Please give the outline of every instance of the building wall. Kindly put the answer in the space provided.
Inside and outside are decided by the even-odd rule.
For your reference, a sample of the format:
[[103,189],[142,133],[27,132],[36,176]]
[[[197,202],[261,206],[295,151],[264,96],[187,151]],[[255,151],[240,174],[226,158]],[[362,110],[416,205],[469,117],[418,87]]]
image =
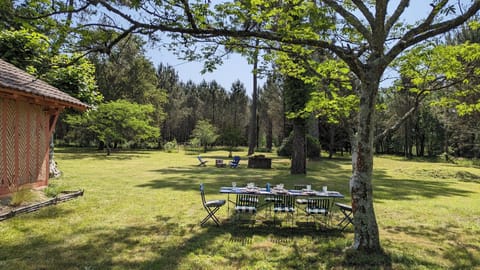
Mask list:
[[44,186],[48,184],[48,155],[50,136],[50,129],[51,115],[42,105],[34,104],[19,100],[4,98],[0,97],[0,196],[14,191],[19,187],[23,185],[28,185],[34,187]]

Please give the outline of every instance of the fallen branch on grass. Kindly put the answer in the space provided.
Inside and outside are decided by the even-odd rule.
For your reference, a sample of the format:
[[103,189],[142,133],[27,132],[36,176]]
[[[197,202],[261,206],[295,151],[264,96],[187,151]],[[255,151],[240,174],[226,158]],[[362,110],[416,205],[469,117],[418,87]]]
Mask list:
[[63,191],[58,195],[56,197],[43,202],[38,203],[13,209],[10,211],[6,213],[0,215],[0,221],[2,221],[13,217],[17,215],[17,214],[28,213],[36,211],[42,208],[50,205],[54,205],[58,203],[67,201],[75,198],[79,196],[83,196],[84,192],[84,190],[80,190],[78,191]]

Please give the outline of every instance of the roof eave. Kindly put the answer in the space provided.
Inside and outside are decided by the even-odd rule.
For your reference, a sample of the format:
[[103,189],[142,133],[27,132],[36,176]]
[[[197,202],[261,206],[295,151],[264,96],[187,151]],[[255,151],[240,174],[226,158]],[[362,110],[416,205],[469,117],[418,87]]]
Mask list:
[[48,97],[34,94],[26,92],[22,92],[15,89],[0,87],[0,97],[3,97],[18,100],[22,100],[31,103],[42,105],[46,105],[56,107],[61,107],[65,108],[66,107],[75,109],[83,112],[87,110],[90,106],[81,102],[75,103]]

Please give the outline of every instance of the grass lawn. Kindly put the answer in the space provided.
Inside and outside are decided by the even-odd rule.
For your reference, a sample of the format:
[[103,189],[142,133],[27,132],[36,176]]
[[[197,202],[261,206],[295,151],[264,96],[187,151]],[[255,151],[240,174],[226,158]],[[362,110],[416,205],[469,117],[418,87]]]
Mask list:
[[[198,188],[201,182],[205,183],[207,199],[227,198],[218,192],[220,186],[230,186],[233,180],[240,186],[252,181],[259,185],[284,183],[287,188],[296,183],[311,183],[314,189],[327,184],[329,190],[338,190],[347,196],[342,202],[349,202],[348,188],[351,166],[350,159],[309,161],[307,176],[289,176],[289,160],[270,155],[273,159],[271,170],[247,169],[245,152],[233,153],[242,156],[239,169],[214,168],[215,158],[228,159],[226,151],[209,152],[201,156],[208,161],[207,167],[197,167],[198,161],[194,155],[153,151],[133,151],[114,153],[108,157],[92,150],[58,149],[55,156],[63,175],[60,179],[50,180],[53,185],[67,190],[84,189],[85,195],[71,201],[41,209],[37,212],[18,216],[0,223],[0,269],[241,269],[369,269],[368,262],[376,262],[375,258],[346,258],[344,250],[352,244],[353,235],[351,226],[343,233],[337,230],[318,231],[308,227],[277,227],[261,225],[253,227],[238,226],[227,222],[227,207],[222,208],[217,215],[226,223],[217,228],[211,221],[201,228],[198,223],[206,214],[201,204]],[[449,164],[405,161],[388,157],[376,157],[375,162],[374,189],[375,207],[382,245],[387,255],[386,266],[378,268],[404,269],[480,269],[480,169]],[[340,217],[337,212],[333,218],[335,225]]]

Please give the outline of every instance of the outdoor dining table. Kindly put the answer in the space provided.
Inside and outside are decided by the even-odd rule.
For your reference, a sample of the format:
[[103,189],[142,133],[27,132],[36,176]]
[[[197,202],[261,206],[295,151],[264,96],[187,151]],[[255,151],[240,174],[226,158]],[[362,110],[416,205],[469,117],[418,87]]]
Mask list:
[[227,211],[229,214],[229,203],[235,203],[235,201],[230,200],[230,194],[237,195],[248,194],[252,195],[265,196],[282,195],[286,195],[300,197],[304,197],[319,198],[317,197],[326,198],[332,198],[332,206],[336,198],[344,198],[344,195],[337,191],[324,191],[310,190],[304,189],[300,190],[290,189],[277,189],[273,187],[268,190],[265,188],[256,187],[252,188],[244,187],[221,187],[219,192],[223,194],[227,194]]

